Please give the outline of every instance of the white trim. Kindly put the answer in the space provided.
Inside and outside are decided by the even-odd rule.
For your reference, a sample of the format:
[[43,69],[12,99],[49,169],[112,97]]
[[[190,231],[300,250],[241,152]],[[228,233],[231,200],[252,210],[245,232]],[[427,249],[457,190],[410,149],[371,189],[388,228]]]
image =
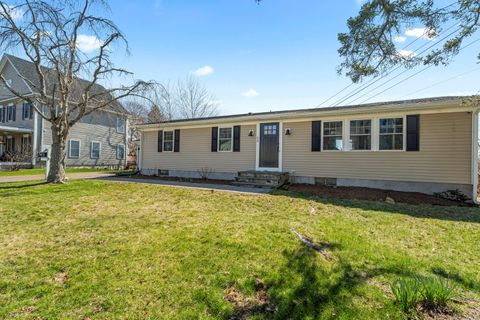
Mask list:
[[[256,135],[256,161],[255,165],[256,171],[264,171],[281,172],[283,168],[283,122],[277,121],[267,121],[265,122],[258,122],[256,129],[257,134]],[[261,124],[267,124],[270,123],[278,123],[279,127],[278,128],[279,141],[278,162],[278,168],[264,167],[260,167],[260,128]]]
[[[126,149],[124,144],[117,144],[116,147],[116,160],[125,160],[126,158]],[[123,158],[119,158],[118,155],[118,150],[119,146],[123,146],[124,153],[124,157]]]
[[[346,121],[349,121],[347,120],[331,120],[323,121],[322,119],[321,124],[321,132],[320,136],[321,140],[321,152],[341,152],[346,151],[345,148],[346,142],[348,138],[348,135],[346,135],[345,124]],[[327,121],[327,123],[334,122],[341,122],[342,124],[342,148],[339,150],[334,149],[328,150],[324,149],[324,136],[325,138],[324,131],[324,126]]]
[[[234,134],[233,126],[230,127],[224,126],[217,128],[217,152],[225,153],[226,152],[233,152]],[[230,146],[230,150],[220,150],[220,129],[230,129],[231,133],[231,139],[230,137],[231,142]],[[225,140],[227,139],[222,139]]]
[[35,129],[17,127],[3,126],[0,125],[0,131],[5,131],[15,133],[32,133],[34,132],[33,130]]
[[[80,158],[81,148],[81,140],[77,139],[69,139],[68,152],[68,158],[73,159],[78,159]],[[74,141],[75,141],[79,143],[78,154],[78,156],[72,156],[71,153],[71,142]]]
[[[99,141],[93,141],[93,139],[90,143],[90,159],[100,159],[101,155],[101,142]],[[93,146],[94,143],[98,143],[99,147],[98,157],[94,157],[92,156]]]
[[[162,152],[174,152],[175,146],[175,129],[171,129],[173,130],[167,129],[169,130],[163,130],[162,133]],[[165,133],[167,132],[172,132],[172,150],[166,151],[165,148]]]
[[33,106],[32,108],[34,125],[32,141],[32,164],[35,165],[36,163],[36,150],[38,143],[38,114],[37,112],[33,110]]
[[[403,115],[398,115],[389,117],[385,117],[381,116],[377,118],[378,126],[376,134],[378,137],[378,147],[377,151],[382,152],[406,152],[406,135],[407,137],[406,130],[406,121],[407,123],[406,118],[407,117],[404,113]],[[380,149],[380,120],[383,119],[395,119],[397,118],[402,118],[403,120],[402,136],[403,138],[402,149],[383,149],[385,150]]]
[[[374,123],[375,119],[373,118],[351,118],[353,119],[345,120],[345,129],[347,137],[346,141],[344,142],[345,144],[345,151],[354,152],[367,152],[374,151],[373,140],[373,138],[375,134],[374,127]],[[370,121],[370,134],[357,134],[354,136],[366,136],[370,135],[370,149],[352,149],[350,146],[350,142],[352,134],[350,129],[351,125],[351,121]]]
[[472,144],[473,142],[472,151],[472,162],[471,171],[472,193],[472,199],[474,203],[478,204],[477,198],[478,196],[478,172],[479,166],[478,168],[479,155],[478,157],[479,147],[478,145],[479,141],[479,131],[478,133],[479,127],[479,108],[472,113]]

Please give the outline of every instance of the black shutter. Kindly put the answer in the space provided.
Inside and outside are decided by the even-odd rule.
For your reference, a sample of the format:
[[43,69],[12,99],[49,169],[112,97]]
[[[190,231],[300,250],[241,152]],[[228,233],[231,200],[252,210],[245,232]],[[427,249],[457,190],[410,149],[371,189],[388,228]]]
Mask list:
[[180,131],[181,130],[177,129],[175,130],[174,131],[174,152],[179,152],[180,150]]
[[157,151],[160,152],[164,151],[163,150],[163,131],[161,130],[159,131],[158,132],[157,147]]
[[407,143],[406,150],[409,151],[419,151],[420,147],[420,138],[419,140],[420,132],[420,116],[418,115],[407,115]]
[[313,152],[317,152],[321,151],[321,121],[312,121],[311,141],[311,151]]
[[212,152],[217,152],[218,140],[218,127],[212,127],[211,147],[211,149]]
[[25,120],[25,117],[26,105],[27,104],[23,103],[22,108],[22,120]]
[[234,126],[233,129],[233,152],[240,152],[240,143],[241,127],[239,126]]
[[11,121],[16,121],[16,105],[14,105],[12,109],[13,114],[12,118],[13,116],[13,120]]

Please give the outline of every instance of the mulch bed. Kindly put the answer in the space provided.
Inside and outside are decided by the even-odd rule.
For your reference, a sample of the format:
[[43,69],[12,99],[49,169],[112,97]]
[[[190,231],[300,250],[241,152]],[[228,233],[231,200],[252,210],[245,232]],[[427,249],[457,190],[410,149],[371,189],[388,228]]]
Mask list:
[[295,184],[289,186],[288,190],[290,191],[309,194],[317,196],[345,199],[352,199],[376,201],[384,201],[388,197],[392,198],[395,202],[413,204],[422,204],[448,206],[472,206],[472,204],[444,199],[431,195],[412,192],[405,192],[358,187],[331,187],[319,185]]

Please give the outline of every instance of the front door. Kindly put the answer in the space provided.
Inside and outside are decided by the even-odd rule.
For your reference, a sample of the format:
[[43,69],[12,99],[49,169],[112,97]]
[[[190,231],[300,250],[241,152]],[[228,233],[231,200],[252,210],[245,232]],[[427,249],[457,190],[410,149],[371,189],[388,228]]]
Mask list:
[[279,122],[276,123],[264,123],[260,124],[260,136],[259,159],[259,168],[279,168],[279,129]]

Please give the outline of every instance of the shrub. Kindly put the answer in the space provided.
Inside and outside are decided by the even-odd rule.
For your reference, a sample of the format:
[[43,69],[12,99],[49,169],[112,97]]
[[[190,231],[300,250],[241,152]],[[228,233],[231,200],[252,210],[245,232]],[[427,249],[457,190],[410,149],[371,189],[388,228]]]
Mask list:
[[455,286],[448,281],[442,278],[426,278],[421,278],[421,295],[422,301],[425,307],[429,309],[435,309],[445,307],[450,300],[456,296],[456,290]]
[[397,302],[401,307],[404,312],[409,313],[418,303],[420,298],[419,285],[417,278],[406,278],[395,281],[391,286],[391,290]]

